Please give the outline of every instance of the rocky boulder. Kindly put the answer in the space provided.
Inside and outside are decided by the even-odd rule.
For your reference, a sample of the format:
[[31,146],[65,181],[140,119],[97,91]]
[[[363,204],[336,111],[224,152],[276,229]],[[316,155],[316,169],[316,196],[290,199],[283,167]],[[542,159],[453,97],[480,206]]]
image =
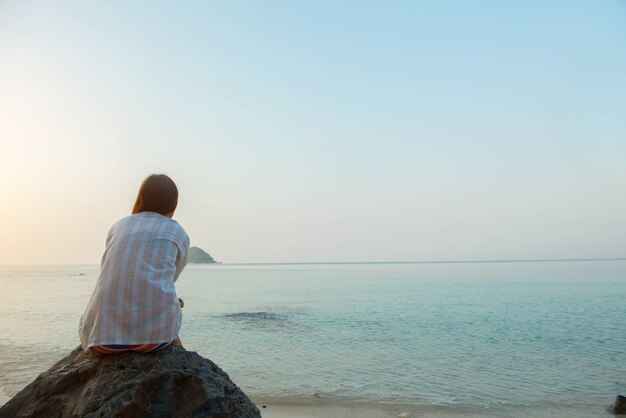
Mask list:
[[108,417],[187,417],[246,418],[261,417],[260,412],[250,400],[217,365],[194,352],[189,352],[179,347],[169,347],[157,353],[151,354],[126,353],[103,355],[93,352],[85,353],[78,347],[47,371],[40,375],[0,409],[0,418],[40,417],[44,418],[73,417],[103,418]]

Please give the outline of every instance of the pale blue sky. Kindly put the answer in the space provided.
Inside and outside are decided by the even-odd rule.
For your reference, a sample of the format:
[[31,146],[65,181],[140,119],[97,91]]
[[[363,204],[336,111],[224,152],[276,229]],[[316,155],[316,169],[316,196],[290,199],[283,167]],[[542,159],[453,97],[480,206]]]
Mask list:
[[98,261],[109,224],[130,211],[140,181],[151,172],[168,172],[179,185],[181,196],[177,218],[188,231],[193,242],[223,261],[316,261],[533,258],[626,256],[626,4],[622,1],[544,1],[234,2],[25,2],[0,0],[0,193],[0,263],[62,263]]

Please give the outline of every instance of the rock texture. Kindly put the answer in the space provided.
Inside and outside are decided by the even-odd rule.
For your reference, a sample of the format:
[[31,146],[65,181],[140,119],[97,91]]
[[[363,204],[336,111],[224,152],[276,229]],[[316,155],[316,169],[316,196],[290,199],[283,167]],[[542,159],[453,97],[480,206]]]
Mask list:
[[612,412],[616,415],[626,415],[626,397],[619,395],[617,395],[617,396],[614,403],[612,407]]
[[151,354],[124,353],[120,354],[101,355],[95,352],[85,353],[78,347],[47,371],[40,375],[0,409],[0,418],[39,417],[43,418],[72,417],[102,418],[109,417],[190,417],[243,418],[261,417],[260,412],[250,400],[230,379],[227,374],[211,361],[179,347],[169,347],[157,353]]

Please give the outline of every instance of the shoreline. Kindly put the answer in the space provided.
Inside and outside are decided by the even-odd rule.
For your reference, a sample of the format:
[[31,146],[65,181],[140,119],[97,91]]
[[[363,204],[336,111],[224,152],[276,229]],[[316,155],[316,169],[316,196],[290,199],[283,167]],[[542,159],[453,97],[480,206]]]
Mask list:
[[260,396],[250,396],[251,400],[259,409],[263,418],[394,418],[443,418],[447,417],[458,418],[525,418],[529,416],[541,418],[587,418],[591,416],[612,416],[607,408],[598,408],[586,403],[577,404],[532,406],[505,406],[494,408],[483,408],[471,405],[453,404],[417,404],[355,401],[315,397],[295,396],[276,397]]
[[386,418],[398,417],[402,418],[429,417],[433,418],[452,417],[500,417],[503,415],[485,409],[464,405],[413,404],[407,403],[377,402],[324,398],[316,396],[292,396],[278,397],[262,396],[256,397],[252,396],[252,400],[259,409],[264,418],[319,418],[323,417],[344,418]]
[[[465,408],[455,408],[443,405],[420,405],[412,404],[357,401],[352,401],[326,398],[297,396],[298,397],[287,396],[289,397],[250,397],[259,409],[263,418],[319,418],[323,417],[344,418],[389,418],[398,417],[402,418],[425,417],[446,417],[457,416],[470,417],[474,415]],[[488,416],[484,412],[475,416]]]

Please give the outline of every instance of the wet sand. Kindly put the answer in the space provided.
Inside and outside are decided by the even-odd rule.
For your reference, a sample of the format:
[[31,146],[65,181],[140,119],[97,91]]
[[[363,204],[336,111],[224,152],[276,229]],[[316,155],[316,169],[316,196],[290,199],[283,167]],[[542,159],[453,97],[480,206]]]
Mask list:
[[473,411],[465,409],[439,405],[424,405],[371,403],[358,403],[324,399],[312,397],[313,398],[258,398],[252,399],[261,412],[263,418],[385,418],[408,418],[479,417],[498,416],[491,415],[486,411]]
[[281,397],[277,398],[256,398],[252,399],[259,409],[263,418],[419,418],[526,418],[530,416],[537,418],[587,418],[591,416],[609,416],[607,410],[600,409],[592,413],[584,408],[579,409],[574,406],[554,407],[549,408],[541,407],[510,408],[497,410],[491,409],[467,407],[459,405],[425,405],[382,403],[359,403],[313,397],[309,398],[301,398]]

